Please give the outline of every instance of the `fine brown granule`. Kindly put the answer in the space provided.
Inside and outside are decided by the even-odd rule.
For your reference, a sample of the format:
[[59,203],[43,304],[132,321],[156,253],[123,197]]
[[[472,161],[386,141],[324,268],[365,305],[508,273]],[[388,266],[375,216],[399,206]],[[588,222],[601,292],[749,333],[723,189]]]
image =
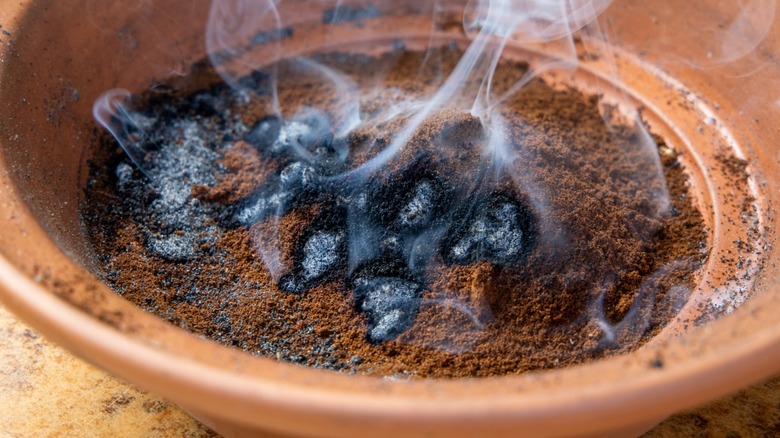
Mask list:
[[[466,265],[438,263],[426,275],[428,282],[412,326],[390,342],[371,342],[366,334],[369,327],[346,278],[334,277],[299,294],[280,291],[257,248],[277,247],[282,268],[293,269],[302,237],[326,205],[315,202],[246,226],[224,227],[215,240],[207,239],[214,228],[202,227],[203,243],[193,259],[171,260],[152,252],[131,205],[118,192],[114,168],[125,159],[111,139],[97,145],[83,217],[96,251],[99,275],[123,297],[193,333],[251,352],[310,366],[375,375],[429,377],[493,376],[568,365],[633,349],[659,331],[672,317],[694,286],[696,269],[706,260],[707,234],[699,211],[691,204],[685,174],[674,153],[659,137],[654,140],[663,153],[643,147],[643,135],[635,126],[605,124],[597,96],[585,96],[575,89],[554,89],[536,78],[499,106],[513,155],[500,176],[483,183],[533,205],[536,217],[534,245],[521,263],[511,267],[480,261]],[[389,161],[378,177],[390,181],[422,155],[426,169],[456,187],[468,187],[484,156],[479,148],[487,136],[478,119],[460,111],[445,109],[433,113],[415,132],[398,156]],[[422,99],[436,89],[461,55],[456,50],[442,49],[439,64],[425,64],[421,53],[401,52],[377,58],[338,54],[318,57],[318,62],[335,65],[353,79],[361,89],[361,111],[380,114],[397,93]],[[251,196],[280,166],[243,141],[230,141],[214,147],[221,155],[216,183],[193,185],[192,197],[207,203],[230,204]],[[340,105],[328,92],[329,84],[285,74],[283,67],[278,92],[288,118],[306,106],[327,108]],[[350,132],[353,166],[360,166],[376,154],[375,145],[388,145],[409,117],[401,116]],[[497,95],[518,81],[528,66],[507,61],[500,64],[493,83]],[[236,109],[245,122],[263,120],[262,94],[250,105]],[[173,94],[146,98],[146,103],[177,98]],[[660,158],[664,178],[658,178],[652,163]],[[657,197],[668,189],[668,203]],[[172,89],[198,89],[174,84]],[[196,76],[185,80],[209,82]]]

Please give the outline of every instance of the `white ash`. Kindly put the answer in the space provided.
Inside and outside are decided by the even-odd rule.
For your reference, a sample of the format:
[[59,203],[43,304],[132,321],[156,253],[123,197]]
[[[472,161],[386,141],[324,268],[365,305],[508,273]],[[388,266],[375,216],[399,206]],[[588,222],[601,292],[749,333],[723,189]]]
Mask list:
[[391,277],[377,277],[375,278],[360,278],[355,281],[355,292],[361,301],[360,306],[368,317],[369,323],[368,338],[375,342],[384,342],[392,340],[411,326],[417,313],[420,302],[421,287],[416,283],[399,278]]
[[319,278],[326,274],[340,259],[341,248],[344,243],[345,237],[342,233],[328,232],[320,232],[311,236],[306,242],[303,249],[304,255],[302,265],[303,276],[305,281],[311,281]]
[[268,151],[274,154],[288,154],[297,159],[314,166],[319,170],[332,171],[341,167],[345,162],[349,154],[349,143],[344,139],[334,139],[332,132],[332,124],[328,116],[314,109],[306,108],[289,121],[281,122],[277,129],[276,122],[269,120],[259,123],[252,131],[250,135],[257,144],[269,145],[268,139],[262,139],[258,138],[263,131],[272,135],[276,134],[275,140],[267,147]]
[[159,225],[159,235],[149,236],[150,248],[166,259],[183,260],[192,258],[197,251],[197,247],[206,244],[213,244],[221,233],[221,229],[213,224],[212,213],[192,196],[193,185],[215,186],[215,175],[223,170],[215,163],[221,156],[204,142],[209,136],[200,122],[193,120],[185,120],[168,124],[166,128],[160,133],[159,150],[150,162],[149,171],[156,183],[155,188],[158,198],[150,204],[148,212]]
[[132,166],[126,162],[122,162],[117,165],[115,172],[117,179],[117,187],[120,192],[126,191],[133,182],[134,171]]
[[424,180],[415,187],[412,198],[400,211],[397,221],[400,226],[407,228],[417,228],[429,224],[434,217],[436,191],[433,185],[430,181]]
[[291,204],[295,197],[293,193],[287,191],[267,190],[263,190],[250,199],[243,208],[239,210],[235,217],[236,221],[242,225],[249,226],[269,216],[278,216],[284,213],[287,206]]
[[510,263],[518,259],[523,253],[525,244],[523,233],[520,223],[518,207],[510,202],[503,202],[495,206],[490,207],[478,213],[466,231],[466,235],[453,246],[450,252],[451,258],[458,262],[464,262],[476,260],[485,260],[497,263]]
[[379,320],[374,322],[368,333],[369,338],[375,341],[389,341],[395,339],[400,333],[404,331],[410,326],[414,316],[408,312],[398,308],[393,308],[382,314],[377,313]]
[[311,158],[311,153],[305,148],[311,143],[317,140],[317,134],[310,125],[301,121],[294,120],[284,124],[271,148],[273,152],[288,150],[294,151],[300,158]]
[[[140,138],[146,145],[154,145],[155,149],[145,162],[144,172],[154,183],[145,185],[152,193],[151,200],[133,190],[133,171],[128,163],[121,163],[116,170],[118,191],[127,196],[134,196],[141,208],[135,209],[136,218],[152,252],[168,260],[179,261],[192,259],[202,247],[213,245],[221,235],[222,229],[214,223],[215,207],[202,203],[192,196],[192,189],[196,184],[212,187],[216,184],[215,176],[225,170],[216,162],[222,157],[216,150],[215,144],[221,144],[221,135],[205,127],[209,125],[197,117],[165,121],[148,128]],[[234,130],[239,132],[241,127],[236,126]]]
[[293,190],[297,190],[306,188],[318,182],[319,178],[316,171],[313,167],[298,161],[296,161],[284,168],[280,173],[280,184],[282,188]]
[[281,171],[278,178],[273,178],[256,194],[244,203],[236,214],[235,219],[241,225],[250,226],[255,223],[270,216],[281,216],[292,205],[302,192],[314,189],[319,177],[314,168],[301,162],[293,162]]

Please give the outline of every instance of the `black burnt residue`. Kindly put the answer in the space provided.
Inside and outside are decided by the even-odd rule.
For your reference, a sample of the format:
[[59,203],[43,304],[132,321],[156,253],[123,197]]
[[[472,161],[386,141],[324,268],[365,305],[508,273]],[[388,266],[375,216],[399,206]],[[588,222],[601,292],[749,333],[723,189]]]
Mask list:
[[326,114],[311,110],[287,120],[282,120],[275,116],[269,116],[262,119],[253,126],[244,137],[243,140],[257,147],[262,154],[289,160],[298,160],[304,162],[322,172],[330,174],[341,170],[346,160],[348,153],[348,145],[346,139],[336,139],[331,132],[331,122]]
[[510,265],[521,262],[533,245],[535,237],[535,223],[529,209],[524,202],[501,193],[493,193],[479,198],[474,202],[472,211],[461,215],[451,239],[444,246],[444,256],[452,263],[467,264],[479,261],[486,261],[499,265]]
[[[94,251],[96,273],[121,296],[179,327],[247,352],[328,369],[375,374],[443,377],[490,376],[569,365],[631,348],[655,335],[684,304],[695,285],[695,270],[707,260],[705,223],[690,201],[684,169],[661,148],[665,185],[633,126],[604,125],[598,98],[571,89],[556,91],[537,79],[499,105],[488,119],[448,105],[429,111],[426,102],[462,56],[454,47],[443,54],[402,51],[378,58],[344,53],[315,55],[303,63],[285,61],[266,71],[255,71],[225,85],[212,65],[196,63],[189,75],[159,83],[143,94],[131,96],[126,90],[109,90],[96,104],[98,119],[120,144],[105,136],[97,137],[81,216]],[[502,61],[495,90],[506,90],[527,72],[527,65]],[[668,217],[657,200],[668,188],[672,204]],[[357,113],[350,103],[359,97]]]
[[434,225],[435,222],[439,221],[452,206],[454,190],[432,172],[419,172],[410,168],[387,180],[373,180],[366,183],[363,189],[357,193],[353,202],[355,209],[360,210],[375,223],[391,232],[405,233],[418,231]]
[[255,124],[244,137],[244,140],[255,146],[262,151],[271,151],[279,135],[281,128],[281,119],[276,116],[266,116]]
[[322,20],[324,24],[338,24],[348,22],[352,22],[359,23],[363,20],[379,17],[383,14],[377,7],[370,5],[360,7],[342,6],[324,10]]
[[[291,262],[277,278],[277,289],[290,294],[305,294],[312,288],[329,281],[341,281],[352,293],[355,308],[366,316],[368,340],[375,343],[391,341],[411,327],[420,308],[423,296],[429,287],[428,268],[437,264],[456,265],[487,262],[499,267],[520,265],[534,246],[535,218],[521,194],[500,189],[500,184],[476,184],[471,191],[459,186],[458,159],[436,157],[437,149],[423,145],[394,164],[351,179],[340,176],[355,163],[351,146],[368,140],[362,137],[336,138],[331,120],[323,113],[309,109],[287,118],[267,116],[248,126],[229,114],[231,92],[223,88],[194,94],[180,102],[161,99],[158,110],[128,114],[133,123],[126,137],[150,152],[144,172],[152,184],[126,160],[115,166],[116,188],[126,200],[152,254],[174,262],[184,262],[213,247],[218,238],[234,227],[251,227],[260,222],[272,228],[293,210],[314,207],[317,213],[292,244]],[[214,187],[226,170],[221,162],[222,155],[237,142],[243,142],[271,163],[272,172],[251,195],[226,203],[204,200],[193,195],[194,186]],[[432,137],[435,141],[454,144],[466,137],[468,145],[479,140],[480,123],[464,117],[462,123],[445,123]],[[197,293],[190,298],[183,294],[184,301],[197,303]],[[466,181],[482,178],[469,175]]]
[[345,215],[340,208],[336,208],[319,216],[309,227],[297,242],[293,272],[282,277],[279,282],[279,288],[284,291],[294,293],[303,293],[308,289],[330,279],[343,276],[346,268],[346,253],[347,233],[343,222]]
[[360,308],[367,316],[369,325],[368,338],[374,342],[381,342],[393,340],[411,326],[418,309],[422,290],[422,286],[414,282],[395,277],[375,277],[371,278],[359,278],[353,282],[356,299],[360,304]]
[[[269,197],[283,198],[292,205],[300,205],[300,194],[309,190],[305,202],[321,205],[338,205],[322,214],[296,244],[294,269],[279,280],[279,289],[298,295],[326,280],[343,277],[348,271],[356,307],[366,315],[369,328],[366,336],[373,342],[385,342],[393,339],[412,325],[427,285],[425,267],[439,259],[449,264],[466,264],[484,261],[499,266],[509,266],[521,263],[534,245],[535,222],[532,213],[520,196],[496,191],[460,192],[439,176],[440,170],[428,170],[418,162],[390,175],[383,174],[346,186],[340,184],[328,185],[318,169],[327,155],[295,153],[300,146],[309,151],[309,128],[297,125],[294,130],[280,135],[287,146],[272,150],[276,153],[292,150],[296,160],[282,169],[274,185],[279,189],[259,196],[260,205]],[[279,205],[272,206],[277,210],[259,214],[257,199],[239,213],[239,222],[246,225],[270,214],[283,214],[286,210]],[[281,140],[253,140],[256,144],[273,145]],[[326,134],[324,144],[333,143]],[[290,188],[285,187],[284,181],[289,181]]]
[[258,32],[252,37],[251,42],[252,44],[259,45],[267,44],[273,42],[277,42],[286,38],[292,38],[294,30],[290,27],[285,27],[283,28],[279,28],[268,31],[264,31]]
[[292,208],[321,201],[321,196],[328,187],[322,183],[324,177],[340,170],[344,165],[347,154],[347,141],[343,139],[335,139],[330,131],[330,123],[326,116],[318,113],[313,113],[304,117],[283,121],[277,117],[265,117],[248,130],[242,140],[256,147],[261,154],[274,158],[283,164],[279,173],[271,178],[252,196],[239,204],[234,218],[236,223],[247,226],[272,216],[282,216]]

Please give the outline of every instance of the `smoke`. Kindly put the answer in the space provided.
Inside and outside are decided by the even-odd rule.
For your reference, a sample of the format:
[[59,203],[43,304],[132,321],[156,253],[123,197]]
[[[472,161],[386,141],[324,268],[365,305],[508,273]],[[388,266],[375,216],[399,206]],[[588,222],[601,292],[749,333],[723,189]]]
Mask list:
[[[660,8],[650,16],[646,17],[646,26],[647,37],[653,50],[663,54],[663,59],[658,60],[659,65],[676,64],[686,65],[696,70],[709,70],[727,67],[748,77],[758,68],[765,66],[766,60],[762,58],[760,48],[768,36],[776,17],[776,0],[730,0],[717,3],[717,8],[708,8],[708,13],[703,13],[697,3],[684,3],[668,8]],[[695,41],[679,41],[679,28],[684,26],[696,26]],[[687,17],[697,17],[693,22]]]
[[748,0],[738,2],[740,12],[728,23],[724,26],[720,38],[716,38],[717,45],[705,55],[711,62],[720,64],[731,63],[753,52],[766,37],[774,21],[776,10],[775,0]]
[[[233,87],[245,91],[246,87],[242,85],[241,78],[248,72],[259,70],[267,65],[264,59],[256,59],[251,56],[251,47],[261,45],[271,51],[265,55],[272,59],[278,59],[281,54],[278,43],[286,34],[275,2],[268,0],[259,1],[245,0],[212,1],[207,25],[205,39],[206,50],[213,64],[225,81]],[[272,98],[267,112],[273,114],[280,114],[280,105],[275,85],[276,75],[275,70],[270,76]]]
[[[248,227],[263,223],[253,242],[272,277],[284,291],[299,293],[327,278],[330,271],[340,269],[357,292],[358,306],[369,316],[373,341],[389,340],[413,326],[415,311],[440,307],[461,315],[465,325],[448,330],[480,333],[492,319],[490,306],[425,282],[447,265],[487,261],[503,267],[521,263],[535,243],[563,247],[569,243],[565,232],[545,236],[529,210],[553,224],[556,219],[547,214],[549,191],[529,170],[517,167],[520,152],[510,137],[510,123],[502,114],[499,107],[540,77],[551,72],[575,72],[591,41],[609,42],[596,19],[610,6],[611,0],[472,0],[462,6],[462,32],[467,40],[461,58],[435,91],[426,97],[385,94],[385,105],[375,110],[365,106],[375,98],[356,77],[322,60],[318,54],[349,50],[341,25],[367,29],[377,20],[397,15],[392,2],[348,1],[319,1],[314,9],[292,0],[212,0],[206,28],[205,49],[215,70],[241,100],[254,105],[266,117],[254,125],[234,129],[269,156],[284,156],[284,169],[238,207],[235,222]],[[115,137],[132,162],[156,185],[166,184],[149,160],[154,151],[145,135],[155,119],[132,110],[132,95],[125,89],[108,90],[94,103],[94,118]],[[588,315],[603,330],[605,343],[633,344],[647,331],[661,278],[680,267],[673,265],[656,272],[642,285],[628,314],[619,323],[610,323],[604,315],[602,294],[591,304]],[[711,50],[711,62],[730,62],[752,51],[768,32],[775,0],[743,2],[743,12],[726,26],[727,37]],[[634,107],[620,108],[626,124],[636,128],[637,146],[630,152],[650,170],[630,177],[632,183],[656,188],[641,194],[647,198],[649,217],[660,219],[670,206],[655,142],[644,127]],[[290,268],[281,253],[282,217],[298,199],[317,196],[333,200],[336,220],[316,222],[303,238],[303,253]],[[508,48],[518,47],[544,54],[513,84],[497,88],[494,75]],[[350,161],[349,138],[392,123],[399,127],[390,141],[370,140],[371,155]],[[435,50],[448,43],[435,36],[448,7],[441,0],[428,3],[433,25],[427,36],[428,52],[422,64],[436,64]],[[291,104],[283,98],[289,78],[311,85],[319,97],[303,106]],[[290,45],[308,19],[330,27],[324,37],[303,47]],[[468,138],[470,167],[457,173],[452,164],[459,154],[451,130]],[[426,346],[460,353],[472,347],[440,341]],[[392,182],[407,168],[417,172],[415,182]],[[679,288],[665,295],[678,306],[688,298]],[[375,206],[397,196],[397,206],[372,213]],[[438,123],[438,135],[422,139],[420,131]],[[612,93],[621,94],[619,73],[612,67],[610,78],[616,86]],[[382,257],[395,259],[400,267],[377,266]],[[604,110],[606,126],[612,126],[616,112]],[[395,47],[404,47],[403,35],[394,36]],[[439,172],[422,173],[419,161]],[[437,208],[443,198],[450,200],[447,208]],[[309,17],[309,10],[323,11],[319,17]],[[456,120],[453,126],[442,124],[441,119]]]
[[[619,321],[615,323],[609,322],[604,308],[605,293],[600,294],[592,310],[594,320],[602,332],[601,346],[622,347],[636,345],[649,328],[653,314],[657,306],[665,310],[676,313],[686,304],[691,293],[690,289],[681,284],[675,285],[663,291],[661,284],[665,279],[688,272],[696,264],[691,260],[682,259],[673,261],[655,272],[643,281],[636,294],[626,315]],[[657,298],[660,292],[664,292],[663,299],[657,304]]]
[[155,177],[150,173],[146,158],[149,151],[144,134],[153,122],[141,114],[133,112],[128,106],[132,95],[127,89],[112,89],[102,94],[93,105],[93,116],[105,129],[111,133],[131,160],[150,180],[155,181]]

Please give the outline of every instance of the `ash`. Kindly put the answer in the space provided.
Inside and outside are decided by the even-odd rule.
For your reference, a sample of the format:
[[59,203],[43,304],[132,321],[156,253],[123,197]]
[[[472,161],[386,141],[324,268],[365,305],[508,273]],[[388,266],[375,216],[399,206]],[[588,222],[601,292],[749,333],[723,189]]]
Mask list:
[[509,200],[497,198],[489,200],[469,222],[461,237],[449,252],[450,259],[458,263],[468,263],[480,260],[490,261],[496,264],[509,264],[518,259],[527,245],[525,241],[530,236],[524,236],[524,228],[527,234],[528,227],[520,223],[524,219],[518,206]]
[[432,220],[434,215],[436,195],[433,185],[430,181],[423,181],[415,187],[413,196],[409,202],[403,207],[399,213],[397,221],[400,227],[409,228],[418,228],[429,224]]
[[375,342],[389,341],[394,339],[412,325],[416,313],[419,307],[421,288],[419,284],[398,278],[386,277],[360,278],[355,281],[355,292],[362,303],[361,308],[368,317],[370,328],[368,335],[369,339]]
[[194,186],[212,187],[217,183],[216,176],[226,171],[219,161],[223,156],[219,150],[227,139],[246,135],[247,129],[239,117],[228,110],[241,98],[219,86],[214,90],[201,92],[186,98],[157,99],[146,111],[127,111],[122,114],[123,119],[116,121],[122,126],[133,128],[125,131],[128,135],[117,139],[125,150],[141,152],[138,156],[143,157],[142,168],[134,172],[128,160],[121,163],[116,168],[117,189],[130,209],[151,253],[170,261],[191,261],[198,256],[199,251],[209,250],[220,237],[223,229],[214,220],[222,215],[222,206],[202,202],[192,195]]
[[[355,307],[365,314],[368,327],[366,337],[373,343],[391,342],[413,325],[427,286],[426,267],[436,259],[452,265],[485,261],[503,266],[521,263],[533,243],[532,217],[526,204],[515,195],[486,190],[463,194],[448,184],[445,175],[451,169],[402,170],[390,175],[372,175],[357,184],[338,184],[336,176],[350,168],[352,143],[346,138],[335,138],[329,116],[307,107],[288,120],[268,115],[249,128],[230,111],[242,98],[224,92],[164,103],[149,113],[129,113],[133,126],[143,131],[125,140],[136,150],[147,151],[142,169],[134,169],[127,159],[116,167],[116,186],[144,236],[149,253],[172,262],[192,262],[211,252],[227,230],[253,226],[259,222],[276,224],[294,208],[317,205],[319,213],[294,244],[293,262],[278,278],[278,290],[293,294],[304,294],[312,288],[329,281],[340,281],[351,288]],[[263,156],[275,162],[278,170],[261,182],[255,192],[233,203],[207,201],[194,195],[196,187],[215,188],[228,170],[221,161],[238,140],[250,144]],[[186,295],[193,303],[204,293],[221,293],[192,289]],[[274,345],[276,352],[285,347]],[[229,326],[229,320],[219,324]]]
[[302,264],[304,279],[308,281],[315,280],[320,278],[332,269],[333,266],[338,262],[340,255],[340,249],[343,245],[344,237],[342,233],[323,232],[314,235],[306,241],[303,250],[304,256]]
[[175,261],[192,260],[200,249],[211,246],[220,238],[221,230],[214,222],[215,212],[213,206],[205,205],[191,195],[194,185],[212,186],[216,183],[215,175],[224,170],[216,163],[220,156],[209,142],[212,133],[205,129],[202,121],[185,119],[159,123],[159,129],[148,131],[145,141],[156,146],[156,151],[152,152],[145,173],[155,184],[144,184],[132,170],[127,162],[120,163],[116,171],[118,192],[140,208],[133,209],[135,218],[146,238],[149,249],[154,253],[168,260]]

